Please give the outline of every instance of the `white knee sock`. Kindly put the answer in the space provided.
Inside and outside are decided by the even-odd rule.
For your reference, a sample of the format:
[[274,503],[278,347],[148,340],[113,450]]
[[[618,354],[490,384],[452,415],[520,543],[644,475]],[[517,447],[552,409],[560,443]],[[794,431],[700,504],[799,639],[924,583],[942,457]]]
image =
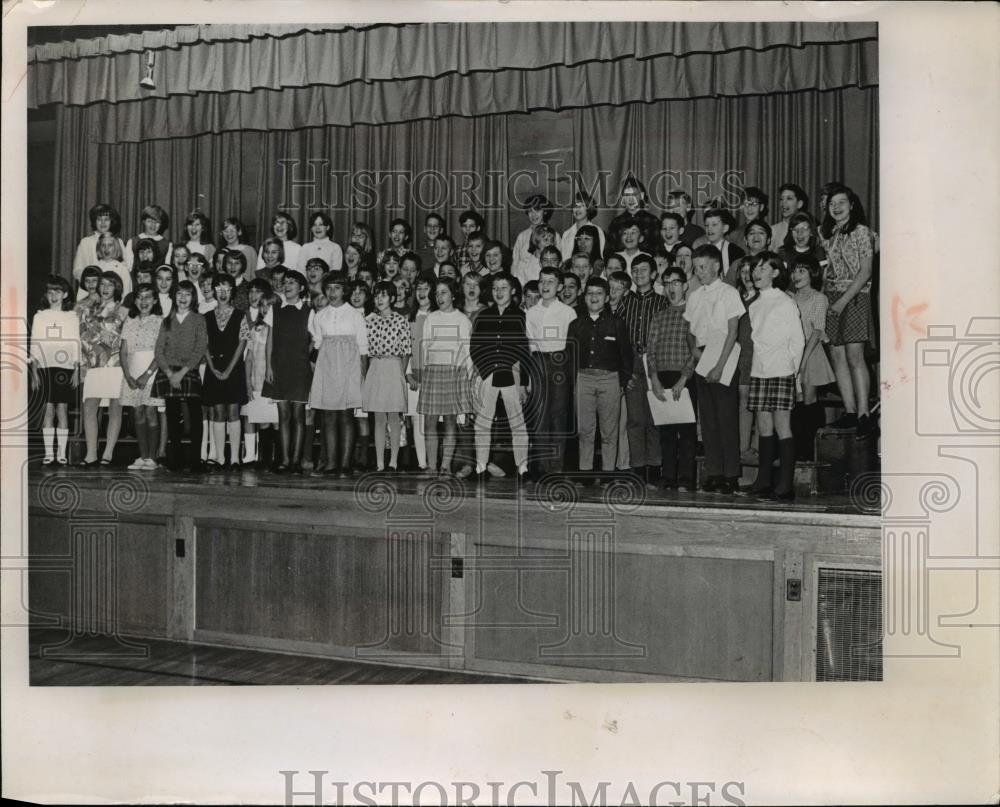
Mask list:
[[221,465],[224,461],[226,436],[226,423],[221,421],[211,421],[212,438],[212,442],[209,447],[209,459]]
[[47,462],[54,459],[55,439],[55,433],[56,431],[54,427],[43,427],[41,430],[43,440],[44,456],[44,460]]
[[[226,430],[228,434],[230,446],[230,461],[232,465],[238,465],[240,462],[240,448],[241,426],[240,420],[226,422]],[[224,456],[224,451],[219,450],[220,459]]]
[[245,447],[244,452],[243,462],[248,463],[257,461],[257,433],[246,433],[243,437]]
[[202,430],[202,442],[200,451],[200,455],[203,462],[214,457],[213,449],[212,430],[210,421],[207,419],[203,419]]
[[65,460],[67,456],[67,450],[69,430],[68,428],[56,428],[55,433],[57,445],[57,452],[56,457],[60,460]]

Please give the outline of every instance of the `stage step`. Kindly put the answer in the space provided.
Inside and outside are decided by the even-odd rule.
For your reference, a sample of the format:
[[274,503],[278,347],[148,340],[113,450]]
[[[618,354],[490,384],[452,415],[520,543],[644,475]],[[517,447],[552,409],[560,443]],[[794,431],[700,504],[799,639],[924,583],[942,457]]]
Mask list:
[[[810,461],[797,461],[795,467],[793,486],[797,496],[813,496],[823,492],[820,483],[822,475],[821,463]],[[755,462],[742,462],[741,467],[740,485],[750,485],[755,481],[759,464]],[[705,480],[704,456],[698,456],[696,460],[697,466],[698,485],[699,489]],[[777,462],[773,471],[777,473]]]

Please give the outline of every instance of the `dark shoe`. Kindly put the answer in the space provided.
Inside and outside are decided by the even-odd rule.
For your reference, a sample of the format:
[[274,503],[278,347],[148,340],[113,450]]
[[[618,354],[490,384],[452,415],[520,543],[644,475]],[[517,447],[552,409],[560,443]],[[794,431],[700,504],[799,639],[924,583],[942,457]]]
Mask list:
[[874,425],[873,420],[869,415],[863,415],[858,418],[856,429],[856,436],[863,438],[868,436],[871,434]]
[[856,413],[849,413],[845,412],[842,416],[825,428],[836,431],[851,430],[857,429],[858,424],[858,419]]
[[777,501],[794,501],[795,497],[795,493],[794,490],[789,490],[789,491],[777,493],[773,493],[771,499]]
[[663,490],[676,490],[678,487],[678,482],[673,479],[661,478],[659,487]]
[[717,492],[724,495],[732,495],[738,488],[738,478],[723,478],[719,484]]
[[301,463],[294,463],[290,465],[288,469],[290,473],[300,476],[304,474],[304,470]]
[[709,476],[704,482],[701,489],[705,492],[717,492],[723,482],[723,478],[719,476]]
[[78,465],[78,467],[85,468],[95,468],[100,464],[100,460],[91,460],[93,461],[82,460]]

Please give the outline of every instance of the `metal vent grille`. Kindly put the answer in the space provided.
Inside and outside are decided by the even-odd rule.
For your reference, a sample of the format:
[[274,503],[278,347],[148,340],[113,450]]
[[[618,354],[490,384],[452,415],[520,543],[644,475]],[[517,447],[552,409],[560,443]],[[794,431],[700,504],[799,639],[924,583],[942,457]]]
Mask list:
[[880,572],[862,570],[819,567],[817,579],[816,681],[882,681],[882,581]]

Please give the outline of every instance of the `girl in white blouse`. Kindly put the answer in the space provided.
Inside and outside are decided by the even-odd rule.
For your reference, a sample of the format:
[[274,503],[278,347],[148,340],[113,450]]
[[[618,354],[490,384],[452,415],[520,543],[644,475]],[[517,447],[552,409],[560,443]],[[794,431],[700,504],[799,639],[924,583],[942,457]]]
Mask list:
[[337,272],[341,270],[343,255],[340,245],[332,240],[333,227],[331,218],[325,213],[317,212],[312,214],[309,220],[310,233],[313,239],[301,245],[295,268],[304,273],[308,261],[313,258],[320,258],[325,262],[331,272]]
[[[789,271],[783,260],[774,252],[764,252],[754,258],[750,271],[760,296],[749,306],[749,312],[754,350],[753,354],[748,408],[755,413],[759,438],[759,464],[757,477],[750,491],[765,498],[792,499],[795,449],[791,428],[791,412],[795,404],[796,378],[800,365],[805,342],[798,307],[785,290],[789,283]],[[772,468],[776,452],[780,465],[777,482],[772,485]]]

